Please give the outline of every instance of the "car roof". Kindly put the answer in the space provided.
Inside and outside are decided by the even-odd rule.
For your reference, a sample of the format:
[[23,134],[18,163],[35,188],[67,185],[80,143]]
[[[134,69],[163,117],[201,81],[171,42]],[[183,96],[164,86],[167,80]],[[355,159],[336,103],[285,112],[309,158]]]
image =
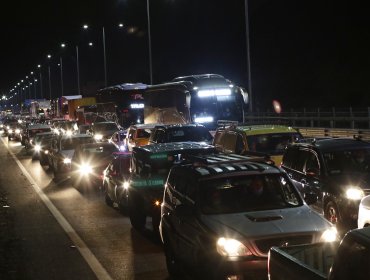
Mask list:
[[82,144],[79,146],[81,149],[86,148],[103,147],[103,148],[106,147],[115,147],[112,143],[106,142],[100,142],[96,143],[88,143]]
[[158,125],[154,127],[157,128],[173,128],[190,127],[201,127],[205,128],[205,126],[201,124],[161,124],[163,125]]
[[213,150],[216,152],[216,150],[214,146],[203,143],[194,142],[188,141],[190,142],[175,142],[163,143],[153,144],[135,147],[133,147],[133,151],[135,152],[154,153],[175,152],[181,152],[181,151],[185,152],[191,150],[206,150],[204,151],[210,150],[208,151]]
[[272,174],[270,173],[277,174],[284,172],[276,166],[271,163],[273,162],[267,161],[261,157],[255,157],[245,156],[234,154],[209,154],[211,155],[196,156],[187,158],[191,162],[178,167],[179,168],[188,168],[194,170],[197,176],[203,177],[218,176],[222,176],[226,174],[236,174],[240,175],[240,172],[246,172],[263,174],[267,173]]
[[159,125],[163,125],[162,124],[154,123],[152,124],[138,124],[132,125],[126,130],[129,130],[131,128],[148,129],[151,129]]
[[250,126],[239,126],[235,127],[235,129],[240,130],[245,133],[249,135],[271,134],[276,133],[300,133],[294,128],[289,126],[277,125],[252,125]]
[[61,139],[79,138],[94,138],[90,135],[86,134],[73,134],[71,135],[62,135]]
[[28,127],[29,130],[34,129],[44,129],[49,128],[51,129],[49,125],[43,124],[30,124]]
[[320,150],[324,152],[326,151],[330,151],[346,149],[351,148],[353,149],[370,148],[370,143],[368,142],[356,139],[348,138],[320,138],[316,139],[312,138],[312,141],[307,143],[307,139],[305,142],[297,142],[290,145],[294,146],[298,146],[315,147]]

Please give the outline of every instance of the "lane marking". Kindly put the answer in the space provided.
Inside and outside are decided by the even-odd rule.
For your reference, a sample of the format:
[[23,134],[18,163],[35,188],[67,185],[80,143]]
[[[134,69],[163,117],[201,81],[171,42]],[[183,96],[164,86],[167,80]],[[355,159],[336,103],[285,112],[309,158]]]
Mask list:
[[28,172],[9,147],[4,141],[1,137],[1,140],[25,176],[31,184],[33,188],[45,205],[49,210],[66,233],[73,243],[77,248],[85,260],[96,276],[100,280],[112,280],[111,276],[108,273],[78,234],[51,201]]

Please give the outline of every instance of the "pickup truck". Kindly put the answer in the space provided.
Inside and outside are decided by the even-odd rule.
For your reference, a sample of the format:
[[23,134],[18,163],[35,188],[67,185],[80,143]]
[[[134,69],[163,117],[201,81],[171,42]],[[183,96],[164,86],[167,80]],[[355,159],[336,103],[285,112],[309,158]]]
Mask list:
[[323,279],[336,280],[345,280],[370,279],[370,226],[362,229],[355,229],[348,232],[346,234],[340,242],[310,244],[293,246],[272,247],[269,252],[268,261],[268,276],[270,280],[277,280],[281,279],[288,280],[292,279],[309,280]]

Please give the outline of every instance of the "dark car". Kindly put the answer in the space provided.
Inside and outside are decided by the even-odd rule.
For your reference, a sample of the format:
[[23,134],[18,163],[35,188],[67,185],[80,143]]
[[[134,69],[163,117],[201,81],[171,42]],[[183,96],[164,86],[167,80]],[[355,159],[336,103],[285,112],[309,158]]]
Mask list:
[[42,133],[37,133],[34,138],[31,144],[32,155],[32,159],[39,159],[41,165],[46,165],[48,161],[47,160],[47,155],[49,152],[51,146],[51,142],[54,137],[57,135],[53,132],[44,132]]
[[[310,208],[303,200],[302,196],[283,170],[260,157],[249,157],[233,154],[215,154],[217,155],[198,156],[186,164],[181,164],[172,168],[166,181],[161,211],[160,231],[166,257],[167,268],[172,279],[177,279],[185,270],[194,275],[193,279],[267,279],[267,260],[269,249],[273,246],[284,244],[296,245],[310,243],[335,241],[337,237],[335,228],[332,224]],[[332,232],[331,238],[326,238]]]
[[27,149],[31,148],[32,146],[31,142],[37,133],[50,132],[51,132],[51,128],[49,125],[41,124],[31,124],[27,126],[27,127],[23,132],[21,135],[21,142],[25,147]]
[[21,124],[17,123],[13,123],[9,125],[7,129],[7,136],[9,141],[12,140],[20,140],[21,136],[20,136],[23,130],[23,128]]
[[105,201],[108,206],[113,206],[115,203],[123,213],[127,210],[127,190],[129,185],[130,177],[130,168],[131,152],[119,152],[114,154],[114,158],[105,169],[103,177],[103,189],[105,196]]
[[56,138],[52,140],[50,152],[48,154],[48,159],[49,165],[54,174],[54,179],[57,180],[61,179],[70,175],[72,158],[77,147],[82,144],[93,143],[95,142],[93,138],[89,135],[83,134],[75,134],[70,136],[64,135]]
[[168,125],[161,125],[155,126],[150,136],[149,140],[149,144],[163,143],[176,142],[184,142],[188,141],[195,142],[203,142],[208,144],[212,144],[213,138],[211,134],[205,126],[197,124],[170,124]]
[[108,141],[115,132],[120,130],[119,126],[114,122],[108,121],[104,122],[97,122],[92,124],[89,130],[89,134],[93,136],[96,141]]
[[318,202],[311,207],[323,214],[330,222],[347,227],[354,228],[357,222],[359,205],[361,199],[366,195],[370,194],[370,163],[369,159],[370,153],[370,143],[359,140],[347,138],[336,138],[324,139],[317,139],[305,140],[301,143],[295,143],[288,146],[283,157],[282,166],[304,195],[312,193],[318,197]]
[[107,143],[91,143],[79,145],[75,150],[75,152],[72,158],[72,171],[71,176],[73,179],[73,183],[75,187],[79,189],[84,191],[97,189],[101,186],[103,178],[103,171],[108,165],[111,161],[113,157],[113,153],[118,151],[116,147],[113,144],[105,142]]

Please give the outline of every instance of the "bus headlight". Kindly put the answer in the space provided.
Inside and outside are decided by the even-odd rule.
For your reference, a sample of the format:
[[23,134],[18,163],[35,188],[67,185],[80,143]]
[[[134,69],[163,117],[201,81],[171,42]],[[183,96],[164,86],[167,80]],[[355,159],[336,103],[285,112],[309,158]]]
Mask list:
[[336,228],[334,227],[332,227],[324,231],[320,239],[321,242],[333,242],[338,240],[338,233]]
[[239,241],[235,239],[225,238],[222,237],[217,240],[217,245],[216,243],[217,251],[218,253],[223,256],[228,257],[251,256],[252,254],[246,246]]
[[346,190],[346,195],[347,199],[354,200],[360,200],[364,197],[364,193],[363,190],[357,187],[354,187],[352,186]]

